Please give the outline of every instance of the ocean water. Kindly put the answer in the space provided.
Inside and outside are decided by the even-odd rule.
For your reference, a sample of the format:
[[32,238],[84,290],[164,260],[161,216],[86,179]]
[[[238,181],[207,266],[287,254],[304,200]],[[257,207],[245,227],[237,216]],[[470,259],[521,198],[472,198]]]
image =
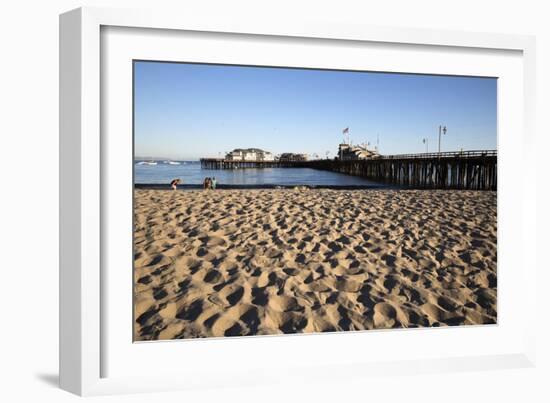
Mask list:
[[180,165],[172,165],[162,161],[157,161],[157,165],[150,165],[140,164],[141,160],[135,162],[134,169],[135,184],[169,184],[171,180],[179,178],[187,185],[199,185],[203,183],[205,177],[215,177],[218,184],[233,185],[271,185],[292,186],[297,185],[320,186],[381,186],[383,185],[361,178],[337,173],[306,168],[291,168],[229,169],[221,170],[202,169],[199,161],[178,161]]

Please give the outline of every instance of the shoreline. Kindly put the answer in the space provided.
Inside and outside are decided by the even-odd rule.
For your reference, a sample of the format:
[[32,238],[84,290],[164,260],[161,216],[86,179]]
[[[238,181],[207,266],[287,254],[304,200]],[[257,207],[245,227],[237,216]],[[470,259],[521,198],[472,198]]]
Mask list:
[[[386,189],[399,189],[398,187],[385,185],[386,184],[364,185],[317,185],[295,184],[291,185],[277,184],[217,184],[216,190],[260,190],[264,189],[279,190],[283,190],[287,189],[291,190],[297,187],[301,188],[316,189],[343,190],[356,190],[377,189],[381,190]],[[140,184],[134,184],[134,189],[145,190],[172,190],[169,184]],[[203,185],[201,184],[178,184],[178,190],[203,190]]]
[[[316,190],[378,190],[382,191],[387,190],[406,190],[447,191],[452,192],[456,191],[471,192],[478,192],[497,193],[493,190],[481,190],[461,189],[447,188],[441,189],[424,187],[402,186],[382,184],[368,185],[315,185],[297,184],[289,185],[267,184],[217,184],[216,190],[292,190],[297,188],[301,189]],[[134,190],[172,190],[169,184],[149,184],[139,183],[134,185]],[[203,184],[179,184],[177,190],[203,190]]]

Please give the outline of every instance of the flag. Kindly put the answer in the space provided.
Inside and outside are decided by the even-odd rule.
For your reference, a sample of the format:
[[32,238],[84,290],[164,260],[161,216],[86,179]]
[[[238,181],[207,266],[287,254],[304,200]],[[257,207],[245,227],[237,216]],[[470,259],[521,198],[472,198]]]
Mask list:
[[343,134],[345,134],[349,133],[349,127],[348,127],[344,129],[343,130]]

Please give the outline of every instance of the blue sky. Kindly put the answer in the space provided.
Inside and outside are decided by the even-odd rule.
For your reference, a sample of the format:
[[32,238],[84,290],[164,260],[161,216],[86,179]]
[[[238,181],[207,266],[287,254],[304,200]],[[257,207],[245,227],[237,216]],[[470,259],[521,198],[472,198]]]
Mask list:
[[355,144],[369,142],[374,146],[378,135],[381,154],[392,154],[425,152],[424,137],[428,138],[429,151],[437,151],[438,127],[442,123],[449,129],[442,139],[442,151],[485,149],[496,149],[497,135],[497,79],[485,78],[274,68],[152,62],[135,62],[135,155],[139,157],[182,159],[197,159],[201,157],[216,157],[235,148],[256,147],[276,153],[295,152],[334,156],[343,137],[342,130],[349,126],[351,142]]

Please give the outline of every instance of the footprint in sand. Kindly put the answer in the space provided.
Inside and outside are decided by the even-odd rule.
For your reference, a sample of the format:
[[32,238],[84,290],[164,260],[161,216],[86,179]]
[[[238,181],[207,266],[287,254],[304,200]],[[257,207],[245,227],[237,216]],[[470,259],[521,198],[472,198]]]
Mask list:
[[237,304],[242,298],[244,294],[244,289],[242,286],[234,285],[222,285],[222,287],[217,287],[219,292],[218,296],[222,300],[226,300],[229,306],[233,306]]
[[222,279],[223,278],[220,272],[216,270],[209,270],[204,277],[203,281],[207,283],[216,284],[214,283],[219,283]]
[[272,309],[278,312],[299,311],[303,311],[304,307],[299,304],[296,298],[287,296],[280,296],[276,295],[269,298],[268,306]]
[[377,303],[374,307],[374,323],[375,327],[380,328],[387,328],[392,327],[395,323],[397,315],[397,311],[391,304],[387,303]]

